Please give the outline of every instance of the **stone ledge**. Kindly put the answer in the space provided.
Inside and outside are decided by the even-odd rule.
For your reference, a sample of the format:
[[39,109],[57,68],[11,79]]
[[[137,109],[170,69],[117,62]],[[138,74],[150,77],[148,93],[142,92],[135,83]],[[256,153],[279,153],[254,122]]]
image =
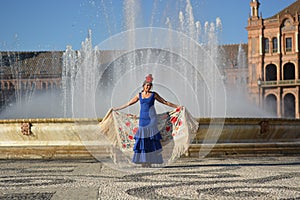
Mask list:
[[109,155],[106,148],[97,146],[98,147],[88,147],[88,151],[85,146],[21,146],[15,146],[11,147],[0,147],[0,159],[90,159],[94,158],[91,154],[99,156],[108,157]]
[[[207,157],[229,157],[258,156],[284,156],[288,155],[292,156],[296,155],[300,155],[300,142],[294,143],[231,143],[221,144],[219,143],[214,145],[212,144],[192,144],[188,150],[187,154],[182,157],[199,157],[199,152],[200,152]],[[76,146],[10,146],[0,147],[0,159],[92,159],[94,154],[98,158],[99,156],[107,158],[110,157],[109,147],[105,146],[89,146],[87,147],[80,145]]]
[[207,154],[208,157],[221,157],[226,156],[224,157],[233,156],[263,156],[268,155],[270,156],[279,155],[283,156],[288,155],[300,155],[300,142],[284,142],[282,143],[218,143],[214,145],[212,144],[191,144],[187,153],[186,152],[186,156],[191,157],[199,157],[199,153],[201,149],[202,154]]

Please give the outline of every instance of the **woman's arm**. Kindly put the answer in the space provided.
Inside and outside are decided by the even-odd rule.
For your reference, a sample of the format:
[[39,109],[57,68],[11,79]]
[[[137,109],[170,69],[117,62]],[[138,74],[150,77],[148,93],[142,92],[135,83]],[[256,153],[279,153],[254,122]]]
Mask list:
[[155,99],[161,103],[171,107],[176,108],[180,107],[180,106],[167,101],[160,96],[159,94],[155,93]]
[[136,103],[139,99],[139,95],[137,94],[136,96],[131,99],[128,103],[116,108],[113,108],[113,111],[117,111],[123,109]]

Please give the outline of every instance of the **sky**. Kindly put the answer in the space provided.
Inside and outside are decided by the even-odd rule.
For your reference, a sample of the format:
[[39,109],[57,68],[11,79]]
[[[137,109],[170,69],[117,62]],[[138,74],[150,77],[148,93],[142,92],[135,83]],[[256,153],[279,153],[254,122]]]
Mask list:
[[[58,51],[65,50],[67,45],[71,45],[77,51],[81,48],[81,43],[87,36],[88,30],[92,30],[92,40],[94,45],[98,44],[112,36],[125,30],[124,10],[125,0],[1,0],[0,15],[0,51]],[[250,0],[190,0],[195,21],[199,21],[203,27],[205,22],[215,22],[216,18],[220,18],[222,23],[222,29],[219,37],[221,44],[232,44],[247,43],[247,33],[246,28],[250,10]],[[175,21],[178,19],[178,13],[185,10],[187,0],[132,0],[138,2],[138,6],[134,8],[137,14],[136,21],[136,27],[164,27],[167,16]],[[259,10],[263,18],[271,17],[295,1],[296,0],[260,0],[261,5]]]

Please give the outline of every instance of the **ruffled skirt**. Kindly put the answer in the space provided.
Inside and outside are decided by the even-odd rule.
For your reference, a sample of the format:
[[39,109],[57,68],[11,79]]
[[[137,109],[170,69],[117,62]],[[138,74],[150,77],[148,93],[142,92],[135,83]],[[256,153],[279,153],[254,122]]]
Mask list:
[[134,149],[133,147],[134,153],[132,161],[133,162],[137,164],[148,163],[161,164],[163,163],[162,152],[162,146],[160,141],[162,137],[155,123],[145,127],[140,126],[134,138],[135,140]]

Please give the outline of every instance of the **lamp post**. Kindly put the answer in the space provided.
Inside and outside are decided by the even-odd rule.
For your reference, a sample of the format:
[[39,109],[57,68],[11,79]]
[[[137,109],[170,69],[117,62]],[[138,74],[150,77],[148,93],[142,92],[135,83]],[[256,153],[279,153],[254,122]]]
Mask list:
[[261,108],[261,86],[262,82],[261,78],[258,78],[257,82],[259,93],[258,95],[259,99],[259,105]]

